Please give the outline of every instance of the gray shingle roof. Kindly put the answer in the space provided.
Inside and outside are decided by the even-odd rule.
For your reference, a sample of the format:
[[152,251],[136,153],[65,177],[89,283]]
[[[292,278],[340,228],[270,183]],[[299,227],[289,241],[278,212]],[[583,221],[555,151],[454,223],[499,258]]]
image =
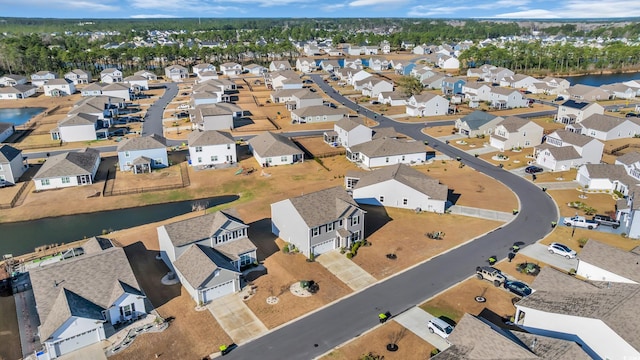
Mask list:
[[219,252],[225,256],[229,259],[235,261],[240,259],[240,255],[256,250],[257,248],[252,242],[249,238],[241,238],[237,240],[230,241],[215,245],[214,249]]
[[395,139],[382,137],[377,139],[376,139],[350,147],[351,152],[361,153],[370,158],[377,157],[410,154],[425,152],[426,154],[426,149],[423,143],[416,141],[402,141]]
[[373,129],[373,134],[372,139],[377,139],[382,137],[393,138],[397,138],[398,134],[395,128],[393,127],[377,127]]
[[[640,282],[640,256],[636,254],[617,248],[595,240],[589,240],[580,253],[580,260],[605,270],[636,282]],[[598,281],[599,279],[594,278],[590,280]]]
[[593,114],[585,119],[580,123],[584,128],[591,129],[598,131],[602,131],[606,132],[611,130],[627,121],[627,119],[620,118],[606,115],[597,114]]
[[312,228],[338,220],[357,209],[360,209],[358,205],[342,187],[334,187],[288,199],[292,204],[308,227]]
[[341,115],[345,115],[349,112],[343,108],[338,109],[323,105],[316,105],[314,106],[309,106],[298,109],[293,110],[292,113],[299,117],[317,116],[321,116],[328,115],[326,116]]
[[85,253],[86,254],[90,254],[97,253],[110,248],[114,246],[109,239],[100,237],[93,237],[89,239],[81,246]]
[[90,175],[96,160],[100,158],[100,153],[97,149],[87,148],[83,151],[79,152],[69,152],[53,156],[47,159],[34,177],[35,180],[65,176]]
[[126,293],[121,283],[125,283],[136,290],[138,295],[140,287],[132,271],[126,255],[122,248],[114,247],[92,254],[87,254],[48,265],[29,271],[39,317],[41,322],[40,333],[42,341],[46,339],[73,313],[91,317],[95,315],[95,310],[108,309],[121,294]]
[[173,264],[180,273],[184,276],[187,281],[193,288],[198,289],[207,283],[209,279],[213,277],[216,270],[221,269],[237,272],[230,264],[228,260],[223,258],[221,255],[209,247],[195,244],[192,244],[179,258],[175,260]]
[[532,122],[532,121],[518,117],[514,116],[509,116],[500,122],[499,125],[501,125],[505,127],[510,133],[516,132],[523,127],[530,123],[536,124]]
[[111,83],[111,84],[104,86],[102,89],[103,93],[105,91],[118,91],[129,90],[129,87],[123,84],[119,83]]
[[561,140],[565,143],[578,146],[583,146],[594,140],[598,141],[588,136],[575,133],[564,129],[560,129],[549,135],[549,137],[557,138]]
[[563,161],[568,160],[577,159],[581,158],[580,154],[577,152],[573,146],[569,146],[557,147],[551,146],[547,148],[556,161]]
[[608,179],[612,181],[617,180],[630,187],[640,184],[640,181],[631,176],[628,175],[626,170],[623,165],[606,164],[585,164],[586,168],[591,179]]
[[131,151],[153,149],[166,148],[166,139],[162,136],[155,134],[151,134],[153,135],[140,137],[125,139],[118,145],[117,150],[118,152],[125,151]]
[[224,144],[232,144],[236,142],[229,132],[225,132],[213,130],[209,130],[207,131],[194,131],[188,135],[188,143],[190,147],[197,146],[219,145]]
[[347,131],[350,131],[359,126],[366,126],[363,121],[362,118],[358,117],[346,117],[342,119],[341,119],[335,123],[336,126]]
[[84,113],[78,113],[62,120],[58,123],[58,127],[70,126],[83,125],[96,125],[98,118],[98,116]]
[[474,130],[478,130],[482,126],[497,118],[497,116],[484,111],[477,110],[461,118],[460,120],[468,125],[470,129]]
[[619,162],[625,165],[631,165],[640,162],[640,152],[634,151],[635,152],[630,152],[620,156],[616,158],[616,162]]
[[0,147],[0,163],[7,163],[14,159],[15,157],[20,156],[21,152],[21,150],[19,150],[9,145],[3,145],[1,146]]
[[59,78],[55,79],[52,79],[48,81],[45,85],[68,85],[72,83],[72,81],[65,78]]
[[173,245],[177,247],[187,245],[213,236],[223,227],[228,230],[239,229],[248,227],[241,220],[225,211],[217,211],[217,212],[180,221],[164,225],[164,227],[168,234]]
[[265,132],[247,141],[250,145],[259,156],[263,158],[268,157],[273,157],[299,154],[303,154],[303,151],[286,136],[269,132]]
[[395,180],[420,192],[436,200],[441,200],[446,201],[448,193],[448,187],[439,183],[437,179],[432,178],[404,164],[397,164],[388,166],[369,172],[364,173],[354,188],[357,189],[390,180]]

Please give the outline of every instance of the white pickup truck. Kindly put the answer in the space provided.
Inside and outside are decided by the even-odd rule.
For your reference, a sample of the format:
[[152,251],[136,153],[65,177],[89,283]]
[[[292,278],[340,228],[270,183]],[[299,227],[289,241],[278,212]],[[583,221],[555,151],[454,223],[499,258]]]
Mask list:
[[564,218],[563,223],[564,225],[569,226],[584,228],[591,229],[597,228],[599,224],[593,220],[589,220],[582,216],[573,216],[575,217],[568,218]]

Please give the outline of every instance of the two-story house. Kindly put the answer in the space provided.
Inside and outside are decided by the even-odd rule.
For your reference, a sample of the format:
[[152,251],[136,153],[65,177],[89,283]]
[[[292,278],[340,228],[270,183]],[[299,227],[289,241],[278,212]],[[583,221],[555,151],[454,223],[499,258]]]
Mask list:
[[85,84],[89,84],[92,80],[92,76],[90,72],[80,69],[75,69],[68,72],[64,75],[64,78],[69,80],[73,82],[74,85]]
[[551,134],[546,135],[544,143],[534,148],[534,155],[537,164],[553,171],[562,171],[585,164],[599,164],[601,160],[604,147],[604,144],[598,140],[585,135],[577,134],[568,130],[557,130]]
[[189,77],[188,69],[183,66],[174,64],[167,67],[165,67],[165,79],[176,82],[180,82]]
[[502,151],[517,148],[527,148],[536,146],[542,142],[544,129],[539,125],[532,121],[514,116],[510,116],[499,122],[494,131],[490,136],[490,145]]
[[451,77],[447,76],[443,78],[441,88],[443,95],[448,95],[463,94],[463,88],[467,81],[461,77]]
[[215,66],[211,64],[207,63],[201,63],[192,66],[192,73],[198,76],[200,72],[206,71],[210,71],[215,72],[216,70]]
[[64,78],[60,79],[52,79],[47,81],[43,86],[44,96],[56,97],[65,96],[71,95],[76,92],[75,85],[71,80]]
[[465,94],[465,98],[471,101],[491,101],[491,94],[492,88],[487,84],[483,82],[468,82],[462,86],[462,93]]
[[292,70],[292,66],[291,65],[288,61],[284,60],[275,60],[270,63],[269,68],[268,68],[270,72],[283,71],[288,70]]
[[103,126],[109,123],[104,121],[99,121],[99,116],[85,113],[76,113],[78,114],[73,114],[59,121],[56,128],[51,131],[53,141],[54,140],[60,140],[64,142],[89,141],[106,138],[108,135],[108,127]]
[[640,120],[634,117],[624,118],[606,115],[597,114],[593,114],[578,123],[574,123],[566,126],[566,129],[577,133],[586,135],[604,141],[635,137],[638,134],[640,134]]
[[333,187],[284,200],[271,204],[272,233],[293,246],[307,257],[319,255],[337,248],[349,248],[353,242],[364,240],[364,228],[365,213],[344,189],[340,187]]
[[556,121],[565,124],[570,124],[579,123],[583,120],[592,115],[597,114],[604,115],[604,107],[598,103],[592,102],[583,102],[572,100],[566,101],[558,107],[558,111],[556,117]]
[[4,142],[15,133],[15,124],[6,122],[0,122],[0,143]]
[[103,70],[102,70],[100,74],[100,82],[107,83],[111,83],[122,82],[123,80],[123,72],[116,68],[108,68]]
[[505,109],[509,109],[525,107],[529,107],[529,100],[519,91],[515,89],[506,88],[498,87],[492,87],[490,97],[491,107],[500,110]]
[[206,131],[194,131],[190,133],[188,138],[189,158],[189,165],[196,167],[209,167],[224,164],[232,164],[237,162],[236,142],[230,133],[221,131],[211,130]]
[[220,64],[220,71],[222,75],[231,76],[236,76],[241,74],[242,72],[242,65],[239,64],[234,62],[228,62],[226,63]]
[[0,185],[4,186],[7,185],[15,185],[28,167],[28,165],[22,155],[22,151],[11,146],[3,144],[4,145],[0,145]]
[[6,74],[2,76],[0,76],[0,86],[9,87],[19,85],[24,85],[27,83],[27,79],[25,76],[14,74]]
[[427,92],[427,93],[412,95],[407,102],[406,107],[406,114],[410,116],[428,116],[447,115],[449,110],[449,100],[436,94]]
[[315,60],[312,58],[298,58],[296,61],[295,69],[299,71],[305,73],[309,73],[315,71],[317,68]]
[[131,171],[135,174],[149,172],[153,169],[166,167],[169,165],[165,138],[154,133],[153,135],[126,139],[120,142],[117,148],[118,158],[118,164],[120,171]]
[[363,120],[358,117],[345,117],[334,123],[334,131],[328,131],[324,133],[324,141],[329,144],[335,146],[341,146],[345,148],[365,142],[370,141],[373,135],[373,130],[365,125]]

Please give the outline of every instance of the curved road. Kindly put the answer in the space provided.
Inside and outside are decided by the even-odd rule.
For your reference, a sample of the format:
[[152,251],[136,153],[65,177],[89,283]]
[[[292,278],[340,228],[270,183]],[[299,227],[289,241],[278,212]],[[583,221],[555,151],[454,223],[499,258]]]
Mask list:
[[371,111],[354,103],[337,93],[317,75],[311,75],[312,79],[331,97],[353,110],[357,110],[366,116],[375,117],[381,126],[394,126],[398,131],[419,140],[428,140],[431,146],[447,155],[460,158],[467,165],[502,182],[518,196],[521,203],[519,215],[510,223],[455,249],[436,257],[409,270],[332,304],[303,318],[296,320],[234,350],[227,356],[232,359],[258,358],[263,359],[310,359],[320,355],[378,325],[377,314],[384,310],[396,315],[416,305],[472,275],[476,266],[484,264],[490,256],[506,257],[512,244],[519,240],[527,245],[535,242],[551,231],[550,222],[557,219],[557,208],[551,198],[530,182],[445,144],[434,138],[421,133],[422,124],[399,123]]

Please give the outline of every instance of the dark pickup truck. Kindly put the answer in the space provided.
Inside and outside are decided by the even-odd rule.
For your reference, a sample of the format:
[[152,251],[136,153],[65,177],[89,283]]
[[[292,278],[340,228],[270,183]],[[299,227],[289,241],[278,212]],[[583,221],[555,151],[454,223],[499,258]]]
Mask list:
[[615,229],[616,229],[620,226],[620,222],[609,216],[605,215],[600,215],[598,214],[593,217],[593,221],[594,221],[603,226],[610,226]]

